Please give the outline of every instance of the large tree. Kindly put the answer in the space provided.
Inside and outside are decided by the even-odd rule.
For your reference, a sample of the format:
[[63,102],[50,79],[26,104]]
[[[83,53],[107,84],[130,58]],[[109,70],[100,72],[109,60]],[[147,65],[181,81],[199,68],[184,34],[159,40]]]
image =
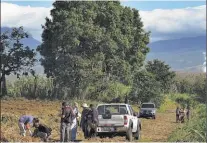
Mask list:
[[170,88],[175,76],[175,72],[171,71],[170,70],[170,66],[166,64],[164,64],[166,63],[157,59],[156,59],[152,61],[148,61],[145,67],[146,67],[146,70],[151,73],[155,76],[155,80],[161,83],[161,88],[162,92],[166,93],[169,92]]
[[149,42],[149,34],[143,30],[143,26],[138,10],[121,6],[119,1],[99,1],[95,2],[89,1],[57,1],[53,3],[54,8],[51,11],[51,19],[46,18],[46,22],[43,28],[42,40],[43,42],[38,49],[43,57],[42,60],[42,64],[45,69],[45,73],[49,76],[53,76],[58,86],[65,87],[69,87],[72,96],[83,95],[89,85],[93,85],[101,81],[105,82],[113,80],[120,82],[123,84],[128,85],[132,84],[133,75],[138,71],[143,64],[146,55],[150,49],[146,46]]
[[34,50],[29,48],[28,46],[24,46],[21,42],[22,39],[27,38],[28,38],[28,34],[24,31],[23,27],[18,27],[20,28],[13,28],[11,32],[7,31],[7,32],[1,34],[0,57],[0,83],[0,94],[3,95],[7,93],[6,86],[6,75],[14,74],[17,75],[18,78],[20,74],[27,74],[28,70],[30,71],[31,65],[32,67],[35,61],[35,54]]

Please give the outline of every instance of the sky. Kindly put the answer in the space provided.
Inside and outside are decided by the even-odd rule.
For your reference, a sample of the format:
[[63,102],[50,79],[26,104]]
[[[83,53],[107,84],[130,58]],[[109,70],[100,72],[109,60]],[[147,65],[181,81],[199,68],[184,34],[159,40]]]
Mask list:
[[[185,37],[191,37],[205,35],[206,33],[206,2],[201,0],[199,1],[146,1],[121,1],[122,6],[127,6],[138,9],[141,17],[144,24],[144,29],[147,31],[151,31],[151,42],[159,40],[171,39],[175,39]],[[50,17],[50,10],[52,9],[52,5],[53,1],[30,1],[32,0],[24,1],[16,1],[18,0],[12,1],[13,0],[8,1],[2,0],[1,3],[1,27],[9,27],[24,26],[27,31],[37,40],[41,41],[41,35],[42,31],[41,24],[45,24],[45,17]]]

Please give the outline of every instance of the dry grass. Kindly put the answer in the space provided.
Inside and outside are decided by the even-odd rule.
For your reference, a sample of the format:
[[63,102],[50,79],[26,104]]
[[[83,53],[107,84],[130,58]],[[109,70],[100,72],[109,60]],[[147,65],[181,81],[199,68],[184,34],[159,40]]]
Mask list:
[[[19,135],[18,120],[21,115],[25,114],[29,114],[40,118],[41,122],[49,126],[53,129],[52,133],[52,137],[51,137],[53,141],[58,141],[59,139],[59,135],[60,117],[59,119],[58,115],[60,112],[61,102],[59,101],[52,101],[54,102],[44,101],[27,100],[23,99],[25,100],[2,100],[1,103],[1,116],[5,118],[1,122],[1,139],[3,139],[7,140],[11,142],[14,141],[23,142],[32,142],[39,141],[39,139],[37,138],[33,138],[28,136],[26,137],[22,137]],[[142,137],[141,141],[167,141],[167,139],[170,133],[178,126],[175,122],[175,117],[174,113],[168,112],[162,112],[164,113],[159,113],[157,114],[157,118],[156,120],[148,119],[141,119],[142,121]],[[120,142],[125,141],[125,137],[104,138],[103,139],[97,138],[89,140],[84,140],[83,138],[83,134],[79,129],[79,133],[77,139],[80,140],[87,141],[112,142]]]

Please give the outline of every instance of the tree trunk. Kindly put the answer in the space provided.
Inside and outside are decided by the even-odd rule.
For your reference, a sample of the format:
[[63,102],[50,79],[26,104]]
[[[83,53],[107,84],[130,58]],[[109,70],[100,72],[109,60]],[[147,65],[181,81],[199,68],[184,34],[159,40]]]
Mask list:
[[34,96],[33,97],[37,98],[36,95],[37,83],[37,76],[35,76],[34,81],[34,91],[33,92]]
[[0,80],[0,89],[1,93],[0,91],[1,95],[1,96],[5,96],[7,93],[6,82],[6,78],[4,73],[3,72]]

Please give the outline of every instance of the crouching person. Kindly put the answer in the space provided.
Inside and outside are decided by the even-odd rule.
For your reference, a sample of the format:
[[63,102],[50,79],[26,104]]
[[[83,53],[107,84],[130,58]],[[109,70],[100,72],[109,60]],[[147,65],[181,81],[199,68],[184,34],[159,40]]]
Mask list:
[[47,126],[40,124],[40,123],[38,118],[34,118],[33,122],[33,126],[37,129],[34,130],[33,137],[37,137],[41,138],[42,141],[47,142],[48,142],[49,138],[51,134],[52,129],[47,127]]
[[30,115],[24,115],[19,118],[19,123],[18,123],[20,131],[20,135],[25,136],[26,136],[26,131],[28,130],[30,134],[31,137],[32,135],[32,131],[31,133],[30,126],[32,125],[34,117]]

